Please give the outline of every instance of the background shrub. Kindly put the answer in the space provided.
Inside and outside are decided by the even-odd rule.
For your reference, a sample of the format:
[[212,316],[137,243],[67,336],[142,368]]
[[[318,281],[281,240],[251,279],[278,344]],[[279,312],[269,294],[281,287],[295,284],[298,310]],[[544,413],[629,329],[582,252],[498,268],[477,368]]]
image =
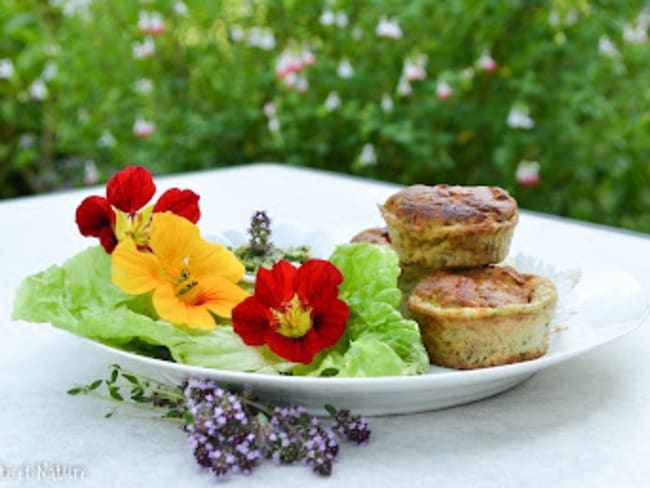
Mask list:
[[[0,198],[98,182],[127,164],[145,164],[157,174],[261,161],[286,162],[404,183],[498,184],[512,191],[523,207],[650,232],[650,141],[649,18],[641,1],[527,0],[339,0],[322,2],[293,0],[161,0],[121,2],[94,0],[4,0],[0,15]],[[296,72],[286,76],[282,59],[294,62]],[[353,72],[342,71],[341,61],[348,60]],[[417,65],[405,74],[407,58]]]

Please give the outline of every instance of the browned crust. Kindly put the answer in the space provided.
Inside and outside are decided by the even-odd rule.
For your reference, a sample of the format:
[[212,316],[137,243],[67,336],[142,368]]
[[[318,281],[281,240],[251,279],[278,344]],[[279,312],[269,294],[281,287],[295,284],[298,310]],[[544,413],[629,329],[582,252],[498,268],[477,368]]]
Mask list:
[[477,268],[454,271],[440,271],[426,278],[418,283],[413,293],[417,294],[421,299],[434,302],[441,307],[497,307],[509,304],[523,304],[530,303],[533,291],[530,283],[536,278],[531,275],[521,274],[509,266],[499,267],[489,266],[484,268]]
[[376,227],[367,229],[355,235],[350,242],[357,243],[363,242],[378,245],[391,246],[391,243],[387,227],[380,228]]
[[441,225],[449,225],[461,223],[468,224],[478,224],[486,222],[504,222],[513,218],[517,213],[517,203],[504,189],[498,187],[478,186],[461,186],[439,185],[433,186],[413,185],[391,196],[383,206],[384,210],[390,213],[405,226],[418,226],[434,224]]

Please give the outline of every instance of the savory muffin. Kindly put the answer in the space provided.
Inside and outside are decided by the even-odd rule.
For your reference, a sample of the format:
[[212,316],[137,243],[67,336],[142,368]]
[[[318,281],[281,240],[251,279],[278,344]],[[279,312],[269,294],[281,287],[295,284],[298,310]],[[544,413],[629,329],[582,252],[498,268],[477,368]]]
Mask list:
[[409,298],[408,303],[414,317],[419,324],[422,337],[432,363],[443,366],[460,369],[471,369],[500,365],[532,359],[542,356],[548,348],[548,328],[557,300],[557,293],[553,282],[535,275],[521,274],[509,267],[489,267],[451,271],[439,271],[418,283]]
[[390,237],[388,233],[388,229],[385,227],[382,228],[378,227],[367,229],[355,235],[350,241],[354,243],[364,242],[379,245],[391,246]]
[[431,269],[481,266],[502,261],[507,255],[515,226],[518,220],[517,203],[507,192],[499,187],[438,185],[434,186],[416,185],[407,188],[391,196],[380,209],[387,224],[391,242],[404,266],[414,265]]

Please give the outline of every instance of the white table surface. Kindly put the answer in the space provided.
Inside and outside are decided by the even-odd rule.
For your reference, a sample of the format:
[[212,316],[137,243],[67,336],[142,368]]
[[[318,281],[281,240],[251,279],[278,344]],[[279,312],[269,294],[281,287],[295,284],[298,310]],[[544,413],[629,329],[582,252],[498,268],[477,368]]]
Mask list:
[[[650,329],[646,324],[626,336],[559,365],[544,370],[517,387],[495,397],[460,407],[414,415],[371,418],[373,441],[364,448],[344,447],[331,479],[320,479],[303,466],[281,467],[265,464],[250,477],[234,476],[225,486],[296,487],[300,486],[447,487],[650,487]],[[171,424],[119,415],[104,419],[109,406],[92,397],[70,397],[65,393],[71,386],[104,376],[115,357],[49,325],[12,322],[10,316],[15,288],[23,277],[48,267],[96,242],[79,236],[74,221],[74,209],[85,195],[103,193],[103,187],[0,202],[1,247],[0,268],[0,486],[215,486],[208,476],[197,474],[183,432]],[[236,228],[244,231],[254,210],[267,209],[273,220],[322,228],[342,242],[364,227],[382,224],[375,205],[396,190],[395,186],[303,169],[261,164],[251,166],[156,178],[160,191],[173,186],[193,189],[201,195],[202,227],[205,231]],[[512,250],[535,254],[560,265],[598,259],[631,273],[650,290],[650,238],[643,236],[524,212],[515,234]],[[44,465],[83,469],[84,480],[60,482],[16,480],[18,472]]]

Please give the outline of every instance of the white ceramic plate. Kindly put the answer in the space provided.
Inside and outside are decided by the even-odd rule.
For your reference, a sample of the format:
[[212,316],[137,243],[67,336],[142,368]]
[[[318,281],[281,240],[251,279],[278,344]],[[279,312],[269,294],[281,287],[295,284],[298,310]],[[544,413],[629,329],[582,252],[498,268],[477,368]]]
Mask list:
[[[125,367],[172,382],[179,382],[190,375],[212,378],[224,384],[240,386],[249,385],[261,398],[280,403],[299,403],[316,412],[322,412],[322,406],[327,403],[368,415],[401,414],[437,409],[477,400],[502,392],[520,383],[538,371],[561,362],[613,340],[641,325],[648,316],[649,308],[648,293],[633,276],[617,269],[604,267],[600,264],[581,268],[582,277],[570,294],[568,306],[564,305],[551,327],[561,329],[552,333],[548,353],[539,359],[508,365],[468,371],[460,371],[434,367],[425,375],[408,377],[354,378],[322,378],[279,376],[217,370],[172,363],[140,356],[99,344],[103,348],[120,357],[116,360]],[[547,265],[526,258],[515,260],[519,269],[533,266],[541,274],[550,269]],[[559,287],[561,297],[569,292]]]

